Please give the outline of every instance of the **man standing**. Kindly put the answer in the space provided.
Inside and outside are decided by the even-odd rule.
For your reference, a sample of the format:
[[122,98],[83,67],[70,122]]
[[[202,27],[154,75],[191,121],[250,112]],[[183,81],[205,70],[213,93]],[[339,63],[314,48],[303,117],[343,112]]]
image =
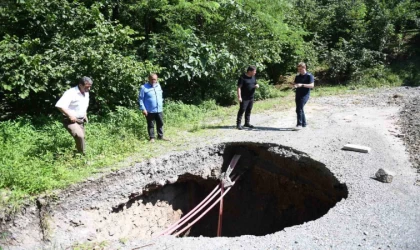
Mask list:
[[84,123],[88,121],[87,116],[87,109],[89,105],[89,92],[93,82],[90,78],[85,76],[80,79],[78,85],[66,91],[56,104],[55,107],[57,107],[63,115],[63,125],[73,137],[75,140],[76,146],[78,153],[85,154],[85,132]]
[[240,104],[239,110],[237,116],[237,129],[242,130],[241,122],[243,114],[245,113],[245,127],[253,128],[254,126],[250,124],[250,119],[251,111],[253,106],[255,89],[260,87],[258,86],[255,76],[256,72],[256,66],[249,66],[246,73],[239,77],[237,85],[237,93]]
[[162,88],[158,82],[158,78],[157,74],[153,73],[148,76],[149,82],[141,86],[139,96],[139,101],[140,109],[145,117],[146,116],[148,133],[150,143],[155,141],[154,127],[155,121],[157,126],[157,132],[158,136],[157,139],[169,141],[163,137],[163,124],[164,126],[163,117],[163,105]]
[[296,90],[295,101],[296,105],[297,121],[296,129],[300,129],[307,126],[306,117],[305,118],[304,107],[309,99],[310,93],[310,89],[314,88],[314,78],[312,74],[306,71],[306,63],[300,62],[297,67],[299,74],[295,78],[293,86]]

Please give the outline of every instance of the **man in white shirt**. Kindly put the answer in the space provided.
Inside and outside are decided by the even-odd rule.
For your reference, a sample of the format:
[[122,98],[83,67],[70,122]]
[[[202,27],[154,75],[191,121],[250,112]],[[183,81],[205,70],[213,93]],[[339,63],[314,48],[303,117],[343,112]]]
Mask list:
[[76,146],[78,153],[85,154],[85,134],[84,123],[87,122],[87,110],[89,103],[89,92],[93,82],[89,77],[82,77],[79,81],[78,85],[66,91],[56,104],[55,107],[57,107],[63,115],[63,125],[74,138],[76,143]]

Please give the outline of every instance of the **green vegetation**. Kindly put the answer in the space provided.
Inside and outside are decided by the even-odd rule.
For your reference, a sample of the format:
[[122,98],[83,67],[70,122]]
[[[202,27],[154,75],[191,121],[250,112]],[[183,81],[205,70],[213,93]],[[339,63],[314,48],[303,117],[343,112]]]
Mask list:
[[52,0],[47,2],[40,0],[4,0],[0,6],[0,102],[0,109],[3,118],[14,118],[20,115],[54,114],[54,104],[65,89],[74,84],[77,78],[84,75],[92,77],[94,81],[92,96],[91,111],[103,115],[119,106],[134,108],[139,87],[145,80],[149,72],[158,72],[167,98],[189,104],[197,104],[209,100],[215,100],[217,104],[228,105],[233,104],[235,99],[235,81],[248,64],[258,65],[258,79],[267,79],[270,84],[277,83],[280,76],[294,74],[296,62],[306,61],[310,71],[316,73],[320,83],[335,84],[363,84],[372,77],[377,78],[371,85],[377,86],[387,81],[380,78],[384,75],[392,75],[399,84],[419,85],[419,52],[420,2],[412,0],[286,0],[275,1],[267,0],[250,1],[246,0],[138,0],[132,1]]
[[[0,204],[14,204],[26,197],[68,186],[135,154],[145,158],[152,156],[146,140],[145,120],[137,109],[138,91],[150,72],[158,72],[164,91],[167,135],[178,140],[193,132],[198,136],[208,124],[231,122],[237,108],[235,104],[237,78],[250,63],[258,67],[258,78],[261,86],[256,95],[256,100],[264,100],[254,107],[256,112],[292,106],[292,92],[281,87],[293,80],[296,62],[307,61],[309,70],[316,75],[316,86],[331,86],[313,91],[314,96],[345,93],[350,89],[354,90],[369,87],[420,85],[420,14],[420,2],[413,0],[253,0],[122,0],[118,1],[104,0],[97,1],[87,0],[5,0],[0,3],[0,150]],[[58,98],[83,75],[90,76],[94,80],[89,111],[90,121],[87,125],[87,156],[74,158],[74,142],[62,126],[54,105]],[[173,149],[174,145],[167,143],[157,143],[154,147]]]
[[72,249],[75,250],[87,250],[96,249],[101,250],[106,249],[109,244],[107,241],[103,241],[101,242],[93,242],[79,243],[75,245],[72,246]]

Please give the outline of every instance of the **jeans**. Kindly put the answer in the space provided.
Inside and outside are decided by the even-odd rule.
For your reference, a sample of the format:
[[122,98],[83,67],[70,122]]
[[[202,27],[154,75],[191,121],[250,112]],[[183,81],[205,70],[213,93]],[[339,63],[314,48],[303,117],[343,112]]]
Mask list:
[[159,139],[163,138],[163,113],[162,112],[158,113],[148,113],[146,117],[147,123],[147,127],[150,140],[155,138],[154,127],[155,121],[156,121],[158,137]]
[[296,95],[295,100],[296,105],[297,121],[297,126],[301,126],[305,127],[307,125],[304,111],[304,107],[307,102],[309,99],[309,93],[308,95],[302,96],[300,96]]
[[243,114],[245,113],[245,124],[250,124],[250,118],[251,112],[253,105],[254,100],[252,99],[248,99],[250,100],[242,100],[242,102],[240,104],[239,110],[237,116],[237,126],[240,126]]

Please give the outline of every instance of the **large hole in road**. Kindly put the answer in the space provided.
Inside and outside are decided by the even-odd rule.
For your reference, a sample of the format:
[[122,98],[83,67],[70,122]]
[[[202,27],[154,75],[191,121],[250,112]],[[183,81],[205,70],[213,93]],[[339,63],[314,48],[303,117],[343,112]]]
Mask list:
[[[317,219],[323,216],[343,198],[347,198],[348,192],[346,185],[339,182],[323,163],[314,160],[291,149],[283,147],[270,147],[269,145],[249,143],[232,143],[227,144],[222,155],[223,159],[222,171],[225,171],[235,153],[241,155],[235,171],[244,172],[224,199],[222,236],[229,237],[244,235],[253,235],[260,236],[270,234],[292,226]],[[189,174],[183,174],[175,184],[165,185],[136,198],[136,202],[140,202],[144,205],[163,207],[162,204],[166,204],[166,211],[155,217],[157,221],[149,223],[162,226],[156,229],[160,231],[187,213],[212,191],[220,181],[216,179],[206,179]],[[215,237],[217,232],[219,206],[217,205],[206,215],[182,235],[195,237],[200,236]],[[151,213],[155,213],[156,209],[150,208]],[[149,217],[146,213],[142,217]]]
[[[311,158],[306,154],[285,146],[274,144],[243,142],[218,144],[177,153],[143,162],[130,168],[116,172],[95,181],[90,181],[76,185],[60,194],[60,199],[45,199],[35,207],[26,209],[5,230],[4,223],[0,227],[17,239],[21,240],[16,247],[20,249],[41,249],[54,247],[65,249],[77,243],[110,241],[109,242],[145,239],[155,236],[183,217],[192,209],[219,184],[218,175],[226,170],[234,155],[241,155],[233,173],[244,173],[224,198],[222,237],[231,237],[246,235],[261,236],[277,232],[284,228],[315,220],[323,216],[348,194],[346,185],[339,182],[325,165]],[[189,237],[205,236],[214,238],[217,234],[218,216],[218,203],[211,211],[180,236]]]

